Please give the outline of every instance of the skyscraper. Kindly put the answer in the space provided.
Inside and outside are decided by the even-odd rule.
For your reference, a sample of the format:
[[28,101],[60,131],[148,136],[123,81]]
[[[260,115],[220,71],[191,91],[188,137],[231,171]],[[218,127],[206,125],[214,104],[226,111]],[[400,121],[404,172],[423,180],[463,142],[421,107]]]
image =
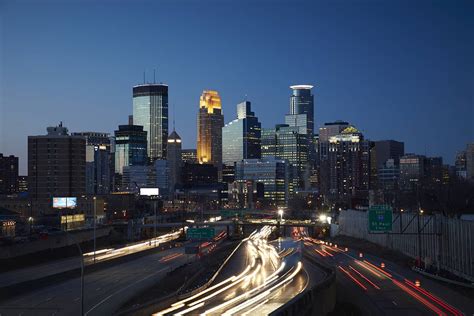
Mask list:
[[198,162],[202,164],[212,164],[221,169],[222,161],[222,128],[224,125],[224,119],[222,114],[221,99],[217,91],[207,90],[209,91],[204,91],[200,98],[200,105],[197,122],[198,127],[197,136],[197,150]]
[[306,133],[310,135],[307,139],[311,139],[314,134],[314,97],[311,90],[314,87],[311,85],[294,85],[289,87],[292,89],[292,94],[290,98],[290,115],[299,115],[303,114],[307,115],[305,120],[301,115],[298,120],[298,126],[306,126]]
[[133,87],[133,124],[143,126],[143,130],[147,132],[147,152],[149,160],[162,159],[166,159],[166,154],[168,131],[168,85],[161,84],[148,84],[138,85]]
[[399,141],[391,140],[383,140],[374,142],[375,147],[376,163],[377,168],[383,167],[385,163],[388,159],[393,159],[396,165],[398,165],[400,157],[404,155],[404,143]]
[[249,101],[245,101],[237,105],[237,119],[225,125],[222,130],[223,156],[223,164],[233,165],[234,163],[243,159],[261,158],[261,125],[257,118],[251,110],[251,104]]
[[127,166],[140,165],[145,165],[147,161],[147,132],[143,130],[143,126],[131,125],[120,125],[118,130],[115,131],[115,173],[119,174],[123,174],[123,168]]
[[474,182],[474,143],[468,143],[466,147],[466,171],[467,179],[472,182]]
[[303,187],[304,183],[309,179],[309,175],[307,175],[308,155],[308,143],[307,134],[299,133],[300,129],[295,126],[289,126],[286,124],[278,124],[272,129],[262,129],[262,157],[276,157],[280,159],[286,159],[296,170],[296,176],[299,180],[299,186]]
[[180,184],[181,176],[182,162],[181,158],[182,150],[181,139],[177,132],[173,130],[173,132],[169,135],[168,140],[167,159],[169,171],[169,191],[171,196],[174,192],[175,188],[177,184]]
[[42,212],[50,209],[53,197],[77,197],[85,194],[86,188],[86,141],[84,137],[80,136],[69,136],[68,129],[61,124],[59,126],[47,128],[47,135],[33,136],[28,136],[28,190],[32,199],[38,201],[37,205]]
[[329,153],[328,157],[329,167],[329,194],[339,200],[350,201],[352,197],[367,198],[368,194],[370,179],[370,141],[364,139],[363,134],[353,126],[348,126],[340,134],[329,137]]

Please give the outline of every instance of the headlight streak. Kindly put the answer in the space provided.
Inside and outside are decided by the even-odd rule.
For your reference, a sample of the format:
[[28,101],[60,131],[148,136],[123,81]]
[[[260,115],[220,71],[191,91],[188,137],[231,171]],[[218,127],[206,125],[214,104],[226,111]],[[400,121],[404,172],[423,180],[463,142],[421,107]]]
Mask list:
[[[285,269],[286,263],[281,261],[281,257],[286,257],[294,252],[294,248],[286,249],[280,252],[276,250],[275,246],[267,242],[267,237],[272,233],[273,229],[267,226],[260,230],[252,232],[249,237],[245,239],[247,246],[246,250],[250,260],[245,270],[237,276],[233,276],[201,292],[190,297],[172,304],[170,308],[161,311],[152,315],[174,314],[179,315],[188,313],[195,314],[204,306],[208,304],[212,304],[209,309],[205,311],[203,315],[217,311],[220,313],[233,314],[237,312],[247,310],[246,314],[256,309],[266,303],[270,298],[278,293],[287,284],[293,281],[295,276],[302,268],[302,263],[298,262],[294,267],[289,268],[285,273],[281,274]],[[266,275],[268,270],[274,270],[270,275]],[[245,289],[252,284],[255,284],[249,290]],[[220,301],[222,303],[216,306],[212,306]],[[215,297],[223,293],[224,296]],[[230,306],[232,308],[226,311]]]

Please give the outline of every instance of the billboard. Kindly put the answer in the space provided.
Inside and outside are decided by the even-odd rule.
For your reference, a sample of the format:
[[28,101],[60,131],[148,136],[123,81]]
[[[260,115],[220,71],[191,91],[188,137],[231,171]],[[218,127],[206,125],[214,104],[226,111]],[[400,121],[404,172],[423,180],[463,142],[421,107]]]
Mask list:
[[159,194],[159,189],[157,188],[140,188],[140,195],[145,196],[158,196]]
[[53,197],[53,208],[63,209],[66,208],[73,209],[77,207],[77,198],[75,197]]

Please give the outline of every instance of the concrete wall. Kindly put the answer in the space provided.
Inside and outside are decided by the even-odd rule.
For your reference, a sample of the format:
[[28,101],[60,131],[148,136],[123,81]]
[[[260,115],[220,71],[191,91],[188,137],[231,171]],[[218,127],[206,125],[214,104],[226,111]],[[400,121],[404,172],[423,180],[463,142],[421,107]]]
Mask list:
[[[394,214],[392,234],[369,234],[368,229],[368,218],[367,213],[353,210],[340,211],[338,234],[364,239],[382,246],[399,251],[412,258],[418,258],[421,249],[421,258],[426,264],[446,270],[474,282],[474,222],[450,218],[439,215],[424,215],[418,217],[416,213],[403,213],[400,220],[399,214]],[[424,229],[418,240],[418,227]],[[404,230],[403,234],[398,233]]]
[[[22,243],[17,243],[12,245],[0,247],[0,259],[8,259],[34,253],[41,251],[65,247],[68,246],[75,245],[75,242],[82,243],[93,239],[93,232],[92,228],[87,230],[84,230],[53,235],[49,235],[46,240],[38,240]],[[110,227],[103,227],[101,228],[97,228],[96,233],[96,238],[107,236],[112,228]]]

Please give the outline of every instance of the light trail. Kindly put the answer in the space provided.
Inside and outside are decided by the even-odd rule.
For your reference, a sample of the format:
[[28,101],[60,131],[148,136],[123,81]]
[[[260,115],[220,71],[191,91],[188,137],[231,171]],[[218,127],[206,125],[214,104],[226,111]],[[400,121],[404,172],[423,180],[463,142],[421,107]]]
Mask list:
[[366,291],[367,291],[367,287],[366,287],[358,280],[353,276],[346,270],[339,265],[338,268],[342,271],[352,280],[363,289]]
[[410,295],[417,300],[434,312],[438,315],[446,315],[446,314],[434,305],[425,299],[402,283],[394,279],[392,279],[393,283],[395,284],[401,289],[405,292]]
[[360,272],[351,266],[349,264],[349,268],[356,273],[370,284],[375,288],[379,290],[380,290],[380,287],[378,286],[373,282],[365,276]]

